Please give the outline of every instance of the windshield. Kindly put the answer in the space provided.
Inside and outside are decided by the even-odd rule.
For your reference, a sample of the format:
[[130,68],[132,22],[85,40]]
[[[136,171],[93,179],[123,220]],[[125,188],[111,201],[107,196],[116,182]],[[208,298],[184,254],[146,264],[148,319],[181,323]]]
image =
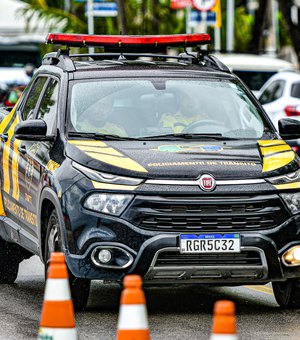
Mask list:
[[257,108],[252,102],[239,84],[231,81],[199,79],[195,80],[169,80],[157,79],[129,80],[104,80],[78,82],[73,85],[71,93],[70,120],[69,132],[74,132],[78,135],[88,133],[110,135],[133,138],[154,137],[184,134],[197,135],[216,135],[229,138],[261,138],[265,130],[264,122]]

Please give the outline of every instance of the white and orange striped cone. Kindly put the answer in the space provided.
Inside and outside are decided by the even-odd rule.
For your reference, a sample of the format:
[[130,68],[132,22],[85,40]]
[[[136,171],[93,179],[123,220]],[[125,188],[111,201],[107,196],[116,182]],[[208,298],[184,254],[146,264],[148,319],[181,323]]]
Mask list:
[[220,300],[215,303],[214,308],[213,324],[212,329],[212,334],[209,340],[236,340],[238,339],[236,331],[235,305],[232,301],[225,300]]
[[68,271],[66,266],[64,254],[62,253],[52,253],[51,255],[50,262],[45,290],[43,307],[42,310],[38,339],[42,340],[77,340],[77,335],[75,325],[74,310],[70,290],[68,276]]
[[142,280],[140,276],[136,275],[126,275],[123,281],[124,289],[121,296],[120,308],[118,324],[117,340],[150,340],[150,335],[147,313],[145,296],[142,287]]

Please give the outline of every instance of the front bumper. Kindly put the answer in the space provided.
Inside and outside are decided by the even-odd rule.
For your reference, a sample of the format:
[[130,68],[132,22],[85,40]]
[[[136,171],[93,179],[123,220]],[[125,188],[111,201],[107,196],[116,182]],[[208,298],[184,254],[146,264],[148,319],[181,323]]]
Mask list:
[[[241,236],[241,253],[227,257],[223,255],[215,260],[204,255],[196,255],[198,259],[186,257],[179,252],[179,233],[170,232],[166,233],[149,231],[138,228],[128,223],[121,223],[108,217],[101,217],[102,228],[87,229],[82,232],[80,247],[84,252],[80,254],[72,254],[67,252],[67,263],[73,274],[78,277],[108,281],[120,281],[127,273],[135,273],[142,276],[145,284],[201,283],[226,284],[238,285],[248,283],[264,283],[272,281],[283,281],[289,278],[300,278],[300,267],[286,267],[281,260],[282,254],[289,248],[300,243],[300,216],[295,216],[273,229],[249,232],[245,231],[239,232]],[[104,268],[95,265],[91,260],[91,255],[96,246],[107,247],[117,247],[131,254],[133,261],[129,267],[116,269]]]

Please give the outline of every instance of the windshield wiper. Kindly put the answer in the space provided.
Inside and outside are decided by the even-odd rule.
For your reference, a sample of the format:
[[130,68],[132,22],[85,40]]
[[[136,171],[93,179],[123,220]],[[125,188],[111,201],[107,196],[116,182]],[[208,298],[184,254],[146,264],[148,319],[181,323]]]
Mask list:
[[86,138],[100,140],[137,140],[137,139],[129,137],[123,137],[118,135],[110,134],[93,133],[79,132],[69,132],[68,135],[70,137],[82,138]]
[[158,139],[168,139],[172,138],[187,139],[204,139],[223,140],[234,140],[237,138],[225,137],[221,134],[217,133],[209,134],[205,134],[185,133],[171,133],[173,134],[169,134],[150,136],[140,137],[138,138],[147,140]]

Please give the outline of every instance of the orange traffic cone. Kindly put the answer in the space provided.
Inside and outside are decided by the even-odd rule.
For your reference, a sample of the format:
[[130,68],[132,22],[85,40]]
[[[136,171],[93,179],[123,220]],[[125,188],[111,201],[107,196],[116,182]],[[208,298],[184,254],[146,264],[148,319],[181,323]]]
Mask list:
[[238,338],[236,332],[235,306],[233,301],[222,300],[215,303],[214,310],[212,333],[210,340],[237,340]]
[[75,327],[75,322],[73,304],[72,302],[68,278],[68,273],[65,261],[64,253],[51,253],[50,263],[48,271],[48,276],[45,289],[44,299],[39,332],[38,339],[48,340],[46,339],[57,340],[73,340],[77,339],[77,335]]
[[124,287],[121,297],[121,302],[119,315],[118,326],[117,340],[149,340],[150,338],[146,306],[146,302],[144,293],[142,289],[142,280],[140,276],[136,275],[126,275],[123,281]]

